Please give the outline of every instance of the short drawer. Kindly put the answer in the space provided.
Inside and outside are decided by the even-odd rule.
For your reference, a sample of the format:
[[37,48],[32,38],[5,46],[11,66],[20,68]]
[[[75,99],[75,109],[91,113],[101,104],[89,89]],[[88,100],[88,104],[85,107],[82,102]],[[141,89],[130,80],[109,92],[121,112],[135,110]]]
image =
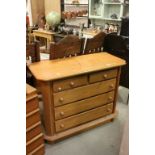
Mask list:
[[35,140],[31,143],[26,146],[26,150],[27,154],[30,153],[36,149],[38,148],[36,147],[38,147],[43,144],[44,144],[44,142],[43,135],[42,135],[37,139]]
[[114,90],[115,88],[116,83],[116,79],[110,79],[112,80],[108,80],[92,84],[76,88],[57,93],[54,93],[54,105],[57,106],[63,105],[69,103],[84,99],[90,97],[100,94],[110,91]]
[[79,101],[68,104],[63,106],[57,107],[55,109],[55,118],[56,120],[65,118],[70,116],[73,115],[89,110],[97,107],[102,106],[108,103],[113,102],[114,98],[114,91],[110,92],[93,97]]
[[40,115],[39,111],[26,118],[26,128],[28,128],[36,123],[40,121]]
[[117,68],[115,69],[108,70],[96,72],[89,75],[89,82],[92,83],[105,80],[109,79],[114,78],[117,76],[117,72],[118,72]]
[[108,104],[104,106],[88,111],[81,113],[77,115],[72,116],[61,120],[56,121],[56,132],[64,131],[65,130],[70,128],[75,127],[84,123],[97,119],[106,115],[112,113],[113,107],[113,103],[109,103],[111,104]]
[[39,123],[39,125],[35,127],[26,133],[26,142],[32,139],[36,136],[40,134],[41,133],[42,133],[41,125]]
[[53,82],[53,88],[54,92],[58,92],[69,89],[85,85],[89,82],[88,81],[87,75],[82,75],[84,76],[78,76],[70,78],[59,80]]
[[26,114],[31,112],[38,108],[39,104],[38,106],[38,98],[34,98],[30,100],[26,103]]

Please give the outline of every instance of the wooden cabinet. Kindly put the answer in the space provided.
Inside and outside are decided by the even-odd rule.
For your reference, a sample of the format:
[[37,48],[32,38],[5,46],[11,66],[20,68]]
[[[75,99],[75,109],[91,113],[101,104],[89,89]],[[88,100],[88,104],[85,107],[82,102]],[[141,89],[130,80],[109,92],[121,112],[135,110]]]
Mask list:
[[36,91],[37,90],[27,84],[26,87],[26,154],[29,155],[43,155],[44,153],[44,141],[43,134],[41,126],[40,115],[39,111],[38,98]]
[[29,66],[29,68],[35,77],[36,79],[40,81],[40,90],[43,94],[44,108],[44,113],[45,135],[45,139],[52,142],[94,127],[110,121],[115,118],[117,113],[116,110],[117,90],[119,85],[119,81],[121,66],[125,65],[125,61],[121,59],[111,55],[107,53],[97,53],[93,54],[85,55],[75,57],[57,60],[42,61],[38,63],[34,63]]

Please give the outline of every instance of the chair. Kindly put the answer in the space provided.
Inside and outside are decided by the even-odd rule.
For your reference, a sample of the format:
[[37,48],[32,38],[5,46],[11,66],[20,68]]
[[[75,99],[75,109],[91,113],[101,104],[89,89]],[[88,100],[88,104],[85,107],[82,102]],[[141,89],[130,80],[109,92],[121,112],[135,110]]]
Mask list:
[[104,41],[106,34],[107,33],[101,32],[99,33],[92,38],[88,38],[86,42],[86,45],[84,49],[84,54],[88,54],[95,53],[103,51],[103,47]]
[[26,44],[26,61],[27,59],[26,64],[27,62],[26,67],[26,82],[29,84],[34,85],[34,80],[32,75],[29,70],[27,66],[29,63],[37,62],[40,61],[40,48],[39,50],[40,46],[40,44],[37,40],[36,42],[28,44]]
[[30,61],[30,58],[32,63],[35,62],[41,61],[40,60],[40,48],[39,50],[40,46],[40,42],[36,41],[32,43],[27,43],[26,46],[26,59],[28,60],[29,59]]
[[50,45],[50,60],[55,59],[69,57],[74,56],[81,55],[82,51],[83,43],[84,43],[84,39],[80,39],[76,36],[72,35],[69,35],[65,37],[59,41],[60,42],[54,43],[52,42]]
[[129,40],[126,36],[125,38],[122,36],[113,34],[109,34],[105,37],[105,41],[103,47],[104,45],[104,51],[105,51],[111,54],[121,58],[125,60],[126,60],[127,64],[126,65],[122,67],[122,70],[120,80],[120,85],[125,86],[123,87],[129,88]]

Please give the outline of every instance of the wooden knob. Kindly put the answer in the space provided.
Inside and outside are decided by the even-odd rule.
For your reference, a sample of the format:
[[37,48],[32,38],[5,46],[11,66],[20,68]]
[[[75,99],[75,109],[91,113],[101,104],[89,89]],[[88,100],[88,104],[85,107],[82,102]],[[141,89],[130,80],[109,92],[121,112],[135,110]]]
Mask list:
[[106,79],[108,75],[106,73],[105,75],[104,73],[103,78]]
[[60,128],[64,128],[64,124],[60,124]]
[[60,115],[63,116],[64,116],[64,112],[60,112]]
[[109,87],[112,89],[114,88],[114,85],[112,84],[111,83]]
[[58,91],[61,91],[63,89],[60,87],[59,86]]
[[61,102],[65,101],[64,100],[62,97],[58,100]]
[[74,86],[74,82],[70,82],[70,86]]
[[109,96],[108,99],[109,100],[111,101],[113,99],[112,96]]

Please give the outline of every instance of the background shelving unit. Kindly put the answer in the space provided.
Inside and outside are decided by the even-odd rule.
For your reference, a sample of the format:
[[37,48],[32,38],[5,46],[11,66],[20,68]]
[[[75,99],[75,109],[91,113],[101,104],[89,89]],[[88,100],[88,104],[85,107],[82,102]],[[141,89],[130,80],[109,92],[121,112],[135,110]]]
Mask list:
[[[129,0],[127,3],[124,2],[128,0],[89,0],[89,18],[94,22],[99,24],[97,25],[103,25],[108,22],[120,25],[121,21],[121,19],[123,16],[127,16],[129,11],[129,3],[128,5]],[[112,14],[116,14],[117,16],[117,18],[112,18],[111,16]]]
[[79,0],[79,4],[72,4],[72,1],[74,0],[62,0],[61,3],[61,12],[65,12],[76,11],[87,10],[88,12],[86,15],[75,17],[77,18],[65,19],[64,21],[66,25],[71,26],[77,26],[77,27],[81,24],[79,23],[84,23],[84,26],[87,27],[88,27],[89,21],[88,23],[89,17],[89,10],[88,0]]

